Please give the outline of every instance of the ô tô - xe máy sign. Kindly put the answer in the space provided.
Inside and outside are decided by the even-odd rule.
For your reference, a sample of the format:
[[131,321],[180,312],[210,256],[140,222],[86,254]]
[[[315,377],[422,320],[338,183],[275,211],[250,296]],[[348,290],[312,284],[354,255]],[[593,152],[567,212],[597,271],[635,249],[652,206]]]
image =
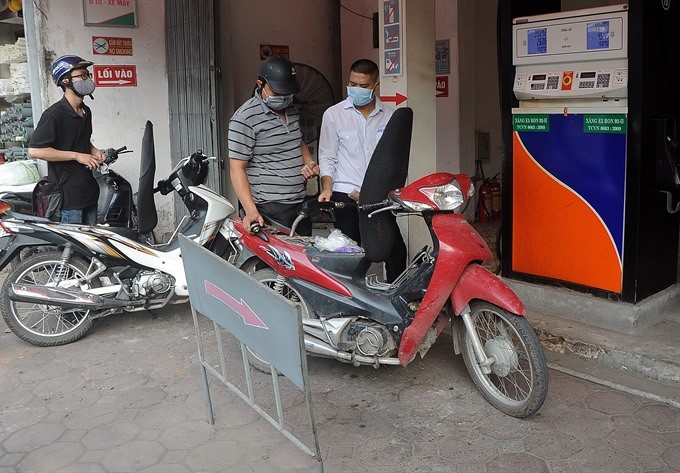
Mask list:
[[138,27],[136,0],[83,0],[84,17],[86,26],[107,26],[134,27]]

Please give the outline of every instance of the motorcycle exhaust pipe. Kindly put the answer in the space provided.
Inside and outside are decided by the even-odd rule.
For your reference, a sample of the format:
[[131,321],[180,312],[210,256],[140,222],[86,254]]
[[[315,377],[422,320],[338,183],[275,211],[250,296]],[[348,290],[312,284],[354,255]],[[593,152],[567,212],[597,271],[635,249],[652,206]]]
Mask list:
[[351,363],[356,366],[363,364],[377,367],[376,364],[395,365],[401,364],[398,358],[386,357],[378,357],[378,358],[354,354],[345,352],[338,351],[328,344],[320,340],[305,335],[305,349],[310,354],[322,357],[333,358],[343,362]]
[[8,289],[8,296],[12,301],[70,308],[74,308],[96,310],[119,307],[123,307],[135,304],[130,301],[125,301],[106,299],[99,295],[91,294],[81,291],[62,288],[23,284],[12,283]]

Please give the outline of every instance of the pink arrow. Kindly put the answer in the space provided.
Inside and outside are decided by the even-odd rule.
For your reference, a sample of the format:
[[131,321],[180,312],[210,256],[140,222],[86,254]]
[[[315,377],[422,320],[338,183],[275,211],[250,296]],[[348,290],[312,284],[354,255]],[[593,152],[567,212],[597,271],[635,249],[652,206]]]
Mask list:
[[239,303],[239,301],[209,281],[205,280],[204,283],[206,292],[210,295],[221,301],[235,312],[242,317],[244,324],[254,327],[268,329],[268,327],[254,312],[242,298]]

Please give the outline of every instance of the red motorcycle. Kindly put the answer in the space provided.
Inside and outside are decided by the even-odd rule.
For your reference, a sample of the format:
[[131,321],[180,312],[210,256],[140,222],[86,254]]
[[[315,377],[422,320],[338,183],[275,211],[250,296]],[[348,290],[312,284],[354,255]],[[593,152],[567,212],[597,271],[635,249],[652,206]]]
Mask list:
[[[413,114],[412,109],[400,108],[395,111],[372,157],[360,194],[358,209],[363,252],[330,252],[316,249],[311,238],[294,235],[295,222],[291,231],[274,224],[253,234],[243,227],[241,220],[234,219],[235,228],[241,235],[236,244],[239,249],[235,264],[285,297],[301,305],[306,349],[309,355],[333,358],[356,365],[407,365],[419,354],[423,357],[450,321],[455,354],[463,354],[465,364],[476,385],[491,404],[504,413],[516,417],[526,417],[540,410],[547,394],[548,378],[545,356],[536,335],[524,317],[525,308],[513,291],[499,278],[478,264],[493,257],[489,248],[477,232],[457,213],[475,193],[472,183],[465,174],[436,173],[426,176],[404,187],[408,166]],[[401,275],[392,283],[381,282],[375,276],[367,277],[370,265],[387,259],[398,231],[395,216],[416,215],[422,217],[430,231],[434,246],[420,250]],[[268,365],[251,351],[249,360],[257,368],[267,372]]]

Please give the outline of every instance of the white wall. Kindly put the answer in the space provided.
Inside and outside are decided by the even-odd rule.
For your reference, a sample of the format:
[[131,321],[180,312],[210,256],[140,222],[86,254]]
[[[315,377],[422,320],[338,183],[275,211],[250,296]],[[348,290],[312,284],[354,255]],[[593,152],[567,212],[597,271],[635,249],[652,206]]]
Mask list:
[[[437,156],[436,163],[438,171],[460,172],[460,98],[461,94],[459,73],[460,69],[458,24],[458,0],[436,0],[436,40],[449,40],[450,49],[449,97],[436,97],[437,137]],[[435,52],[435,44],[432,48],[433,56]]]
[[497,9],[497,0],[476,0],[474,11],[474,38],[475,50],[474,59],[475,93],[475,130],[490,133],[490,159],[481,161],[486,177],[492,177],[501,171],[501,151],[502,147],[501,124],[497,54]]
[[[338,79],[336,61],[338,32],[332,29],[337,5],[334,1],[320,0],[231,0],[222,4],[222,19],[230,22],[222,25],[222,46],[231,48],[231,64],[225,64],[224,69],[231,67],[231,71],[224,71],[232,75],[234,98],[233,107],[237,108],[251,96],[259,71],[261,63],[259,49],[259,44],[288,45],[290,50],[290,61],[309,65],[320,71],[331,83]],[[230,110],[225,110],[227,120],[231,115]]]
[[[221,44],[223,67],[222,83],[224,92],[223,141],[224,145],[223,156],[228,157],[227,129],[229,120],[235,110],[252,96],[261,65],[260,44],[288,46],[290,61],[305,64],[319,71],[330,83],[337,100],[340,92],[341,73],[339,63],[340,37],[338,15],[339,6],[336,2],[325,0],[221,0]],[[225,166],[228,198],[235,204],[237,200],[228,175],[228,166]],[[308,194],[316,194],[318,180],[309,180],[308,185]],[[306,143],[312,153],[316,154],[317,142]],[[317,127],[321,125],[320,115]],[[232,97],[226,97],[230,92]]]
[[[138,28],[84,26],[83,0],[34,0],[35,5],[36,29],[39,35],[39,55],[43,110],[62,97],[62,91],[51,81],[49,68],[55,58],[64,54],[76,54],[99,64],[115,64],[136,65],[138,87],[98,88],[94,94],[94,100],[85,99],[93,114],[93,144],[100,148],[127,146],[136,152],[121,156],[114,169],[127,178],[136,190],[139,173],[139,156],[143,131],[147,119],[153,122],[157,165],[156,180],[168,176],[170,167],[168,88],[166,75],[165,44],[164,0],[145,0],[137,2]],[[92,52],[92,36],[106,36],[132,38],[134,56],[95,56]],[[169,197],[156,197],[159,216],[158,235],[173,230],[173,213],[172,202]]]
[[342,5],[346,6],[340,10],[342,68],[341,99],[346,98],[346,86],[349,80],[349,69],[354,61],[364,58],[369,59],[379,64],[379,48],[373,48],[373,24],[372,17],[374,12],[379,12],[382,4],[381,0],[343,0]]

